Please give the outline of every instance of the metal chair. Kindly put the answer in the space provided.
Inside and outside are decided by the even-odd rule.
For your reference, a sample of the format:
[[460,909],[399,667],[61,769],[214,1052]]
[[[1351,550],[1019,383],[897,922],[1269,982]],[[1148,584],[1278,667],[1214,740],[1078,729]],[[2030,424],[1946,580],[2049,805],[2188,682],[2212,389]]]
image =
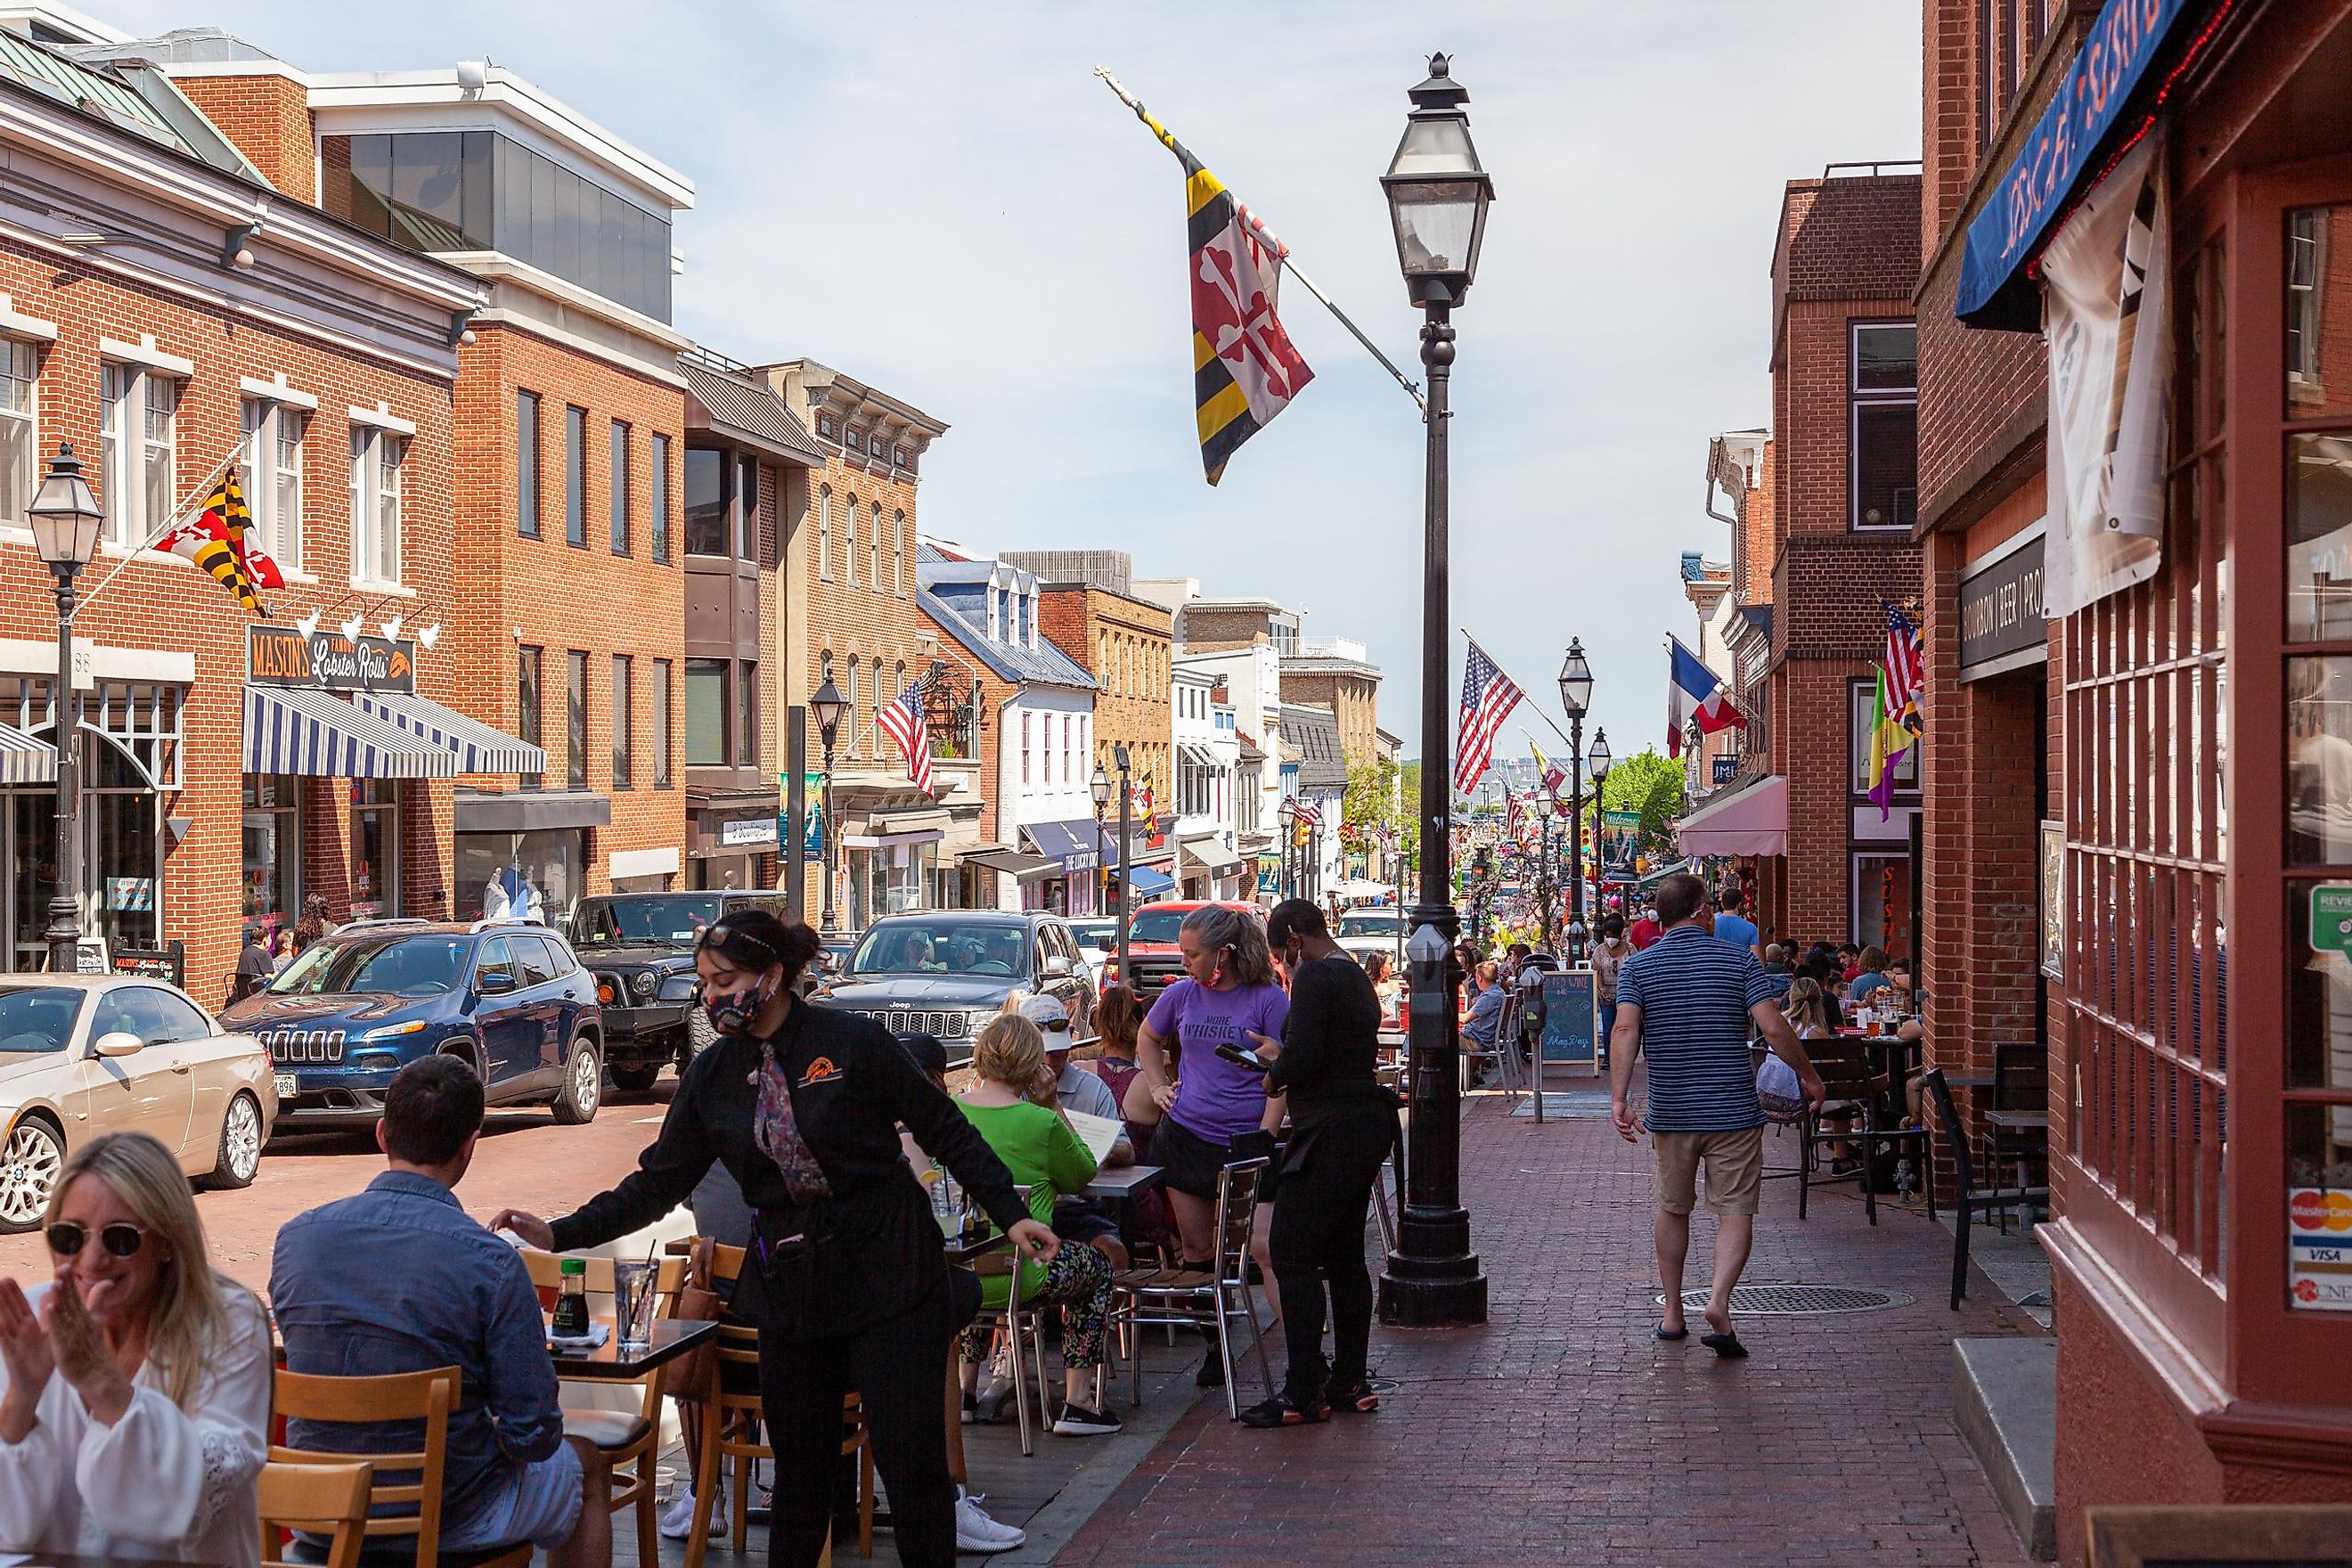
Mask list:
[[[2020,1189],[2025,1188],[2028,1168],[2037,1166],[2043,1172],[2046,1187],[2048,1121],[2047,1116],[2047,1048],[2036,1042],[1995,1045],[1990,1106],[1985,1115],[1984,1163],[1995,1188],[2001,1186],[2005,1169],[2014,1166]],[[2009,1222],[2006,1205],[2000,1210],[1997,1222],[2005,1235]]]
[[[992,1319],[1006,1339],[1022,1453],[1027,1458],[1034,1453],[1034,1428],[1046,1424],[1049,1385],[1045,1368],[1045,1315],[1035,1301],[1024,1301],[1023,1270],[1018,1253],[1009,1247],[983,1253],[971,1264],[982,1283],[983,1304],[973,1323]],[[1038,1406],[1034,1423],[1029,1402],[1029,1372],[1033,1366],[1036,1376]],[[1030,1186],[1015,1187],[1025,1205],[1030,1195]],[[1001,1289],[1004,1299],[1000,1304],[989,1301]],[[1031,1358],[1024,1363],[1024,1346]]]
[[1957,1188],[1952,1205],[1955,1215],[1955,1247],[1949,1298],[1950,1309],[1957,1311],[1965,1294],[1972,1219],[1979,1210],[1988,1214],[2014,1201],[2047,1201],[2048,1187],[1978,1188],[1969,1131],[1958,1116],[1943,1070],[1936,1068],[1924,1074],[1921,1082],[1926,1101],[1932,1105],[1954,1161]]
[[[1818,1109],[1808,1107],[1800,1121],[1800,1218],[1807,1217],[1811,1186],[1856,1178],[1860,1184],[1870,1225],[1876,1226],[1874,1184],[1868,1178],[1868,1157],[1874,1120],[1874,1101],[1890,1087],[1886,1077],[1874,1073],[1863,1040],[1826,1038],[1803,1041],[1804,1049],[1827,1090],[1827,1100]],[[1843,1145],[1858,1155],[1853,1171],[1818,1175],[1818,1152],[1823,1147]],[[1843,1128],[1823,1128],[1823,1121],[1831,1116],[1850,1119]]]
[[1115,1342],[1124,1346],[1131,1363],[1131,1403],[1141,1405],[1142,1327],[1192,1326],[1213,1331],[1224,1373],[1229,1418],[1239,1419],[1232,1329],[1237,1321],[1247,1324],[1269,1398],[1276,1392],[1258,1322],[1249,1273],[1257,1195],[1270,1161],[1263,1157],[1225,1164],[1218,1181],[1216,1255],[1209,1270],[1130,1269],[1115,1276],[1110,1322]]

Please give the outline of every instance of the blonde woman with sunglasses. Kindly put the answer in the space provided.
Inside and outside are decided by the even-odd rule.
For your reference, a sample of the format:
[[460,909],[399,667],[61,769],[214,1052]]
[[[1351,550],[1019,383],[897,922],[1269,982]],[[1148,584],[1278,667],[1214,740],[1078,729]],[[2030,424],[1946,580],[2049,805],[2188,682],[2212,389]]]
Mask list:
[[200,1222],[176,1159],[151,1136],[120,1131],[92,1139],[68,1160],[44,1218],[55,1277],[28,1294],[13,1278],[0,1280],[0,1550],[212,1563],[250,1568],[259,1561],[256,1481],[266,1453],[272,1367],[266,1317],[256,1297],[211,1268]]

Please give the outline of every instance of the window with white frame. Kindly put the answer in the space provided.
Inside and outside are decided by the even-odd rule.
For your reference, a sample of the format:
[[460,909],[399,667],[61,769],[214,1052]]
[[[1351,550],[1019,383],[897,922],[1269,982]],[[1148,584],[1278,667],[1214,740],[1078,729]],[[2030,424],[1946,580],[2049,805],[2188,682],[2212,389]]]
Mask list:
[[406,439],[394,430],[356,423],[352,426],[350,493],[352,522],[352,581],[390,585],[399,584],[401,568],[401,485]]
[[1916,513],[1916,329],[1913,322],[1855,322],[1851,327],[1850,422],[1851,526],[1854,531],[1910,530]]
[[904,511],[894,512],[892,535],[893,542],[893,591],[896,596],[904,599],[906,595],[905,570],[906,564],[907,523]]
[[27,521],[24,510],[37,483],[38,456],[37,384],[41,355],[40,345],[26,340],[0,340],[0,521],[22,525]]
[[818,508],[818,552],[820,577],[830,581],[834,575],[832,545],[833,529],[833,494],[828,484],[820,487]]
[[305,411],[270,399],[247,398],[242,401],[243,447],[240,457],[240,482],[263,549],[285,570],[299,570],[302,564],[302,442],[309,416]]
[[882,593],[884,584],[882,568],[884,520],[882,509],[877,502],[872,506],[870,517],[869,545],[869,584],[875,592]]
[[844,558],[845,577],[848,584],[855,585],[858,584],[858,536],[859,507],[857,500],[854,495],[848,498]]
[[1021,779],[1024,786],[1030,783],[1033,721],[1030,713],[1024,711],[1022,716],[1021,731]]
[[178,380],[142,366],[107,363],[101,367],[100,497],[110,541],[126,548],[139,546],[170,520],[174,500],[176,412],[181,389]]

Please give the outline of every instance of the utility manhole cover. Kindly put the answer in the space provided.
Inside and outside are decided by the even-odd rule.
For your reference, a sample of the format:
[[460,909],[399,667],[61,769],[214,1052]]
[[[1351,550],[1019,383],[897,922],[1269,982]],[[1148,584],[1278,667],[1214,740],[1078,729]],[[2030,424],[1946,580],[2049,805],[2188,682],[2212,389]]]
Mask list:
[[[1911,1304],[1915,1299],[1907,1294],[1870,1288],[1838,1285],[1803,1284],[1738,1285],[1733,1290],[1732,1310],[1736,1316],[1789,1316],[1870,1312]],[[1683,1304],[1687,1312],[1702,1311],[1709,1301],[1710,1291],[1701,1289],[1683,1291]],[[1662,1293],[1655,1300],[1661,1306],[1665,1300]]]

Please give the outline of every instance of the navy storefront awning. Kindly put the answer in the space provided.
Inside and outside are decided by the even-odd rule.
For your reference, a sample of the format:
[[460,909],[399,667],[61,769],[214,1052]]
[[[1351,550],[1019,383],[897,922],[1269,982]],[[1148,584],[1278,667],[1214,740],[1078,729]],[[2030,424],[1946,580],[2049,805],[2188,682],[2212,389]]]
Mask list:
[[353,694],[353,705],[375,717],[456,755],[460,773],[546,773],[548,762],[543,749],[507,735],[486,723],[411,693],[362,691]]
[[300,774],[384,779],[455,777],[457,771],[456,755],[439,746],[363,712],[331,693],[315,687],[247,685],[244,689],[244,773],[254,774]]
[[1100,860],[1095,847],[1093,822],[1084,818],[1068,821],[1024,825],[1020,830],[1032,842],[1037,853],[1058,861],[1065,876],[1090,872],[1097,868]]
[[2176,42],[2192,34],[2179,25],[2191,16],[2208,16],[2228,0],[2107,0],[2013,163],[1990,190],[1967,234],[1955,308],[1957,317],[1973,326],[2028,331],[2041,326],[2040,289],[2028,270],[2051,230],[2082,188],[2107,168],[2116,133],[2135,135],[2149,108],[2138,87],[2162,79],[2155,72],[2159,64],[2168,70],[2182,53]]

